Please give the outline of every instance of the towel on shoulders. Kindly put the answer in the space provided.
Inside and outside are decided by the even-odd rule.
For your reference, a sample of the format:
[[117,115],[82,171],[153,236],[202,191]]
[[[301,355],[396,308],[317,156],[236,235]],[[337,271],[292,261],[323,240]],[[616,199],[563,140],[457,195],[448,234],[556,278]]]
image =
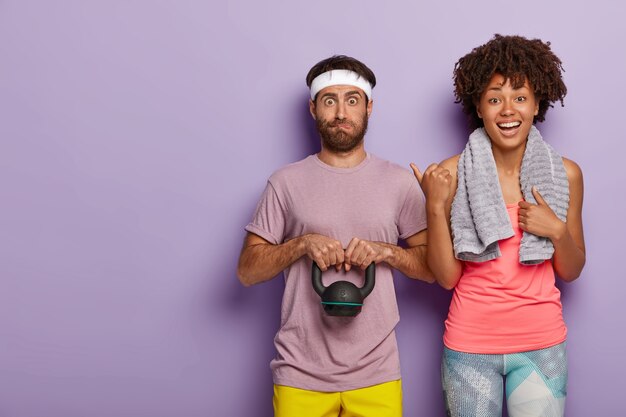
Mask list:
[[[451,225],[455,258],[466,261],[482,262],[497,258],[501,255],[498,244],[499,240],[511,237],[514,233],[502,194],[490,140],[483,128],[478,128],[471,134],[468,142],[459,159],[457,172],[458,184],[451,211]],[[544,199],[560,220],[565,221],[569,204],[569,183],[561,156],[548,144],[544,142],[537,128],[533,125],[530,130],[520,170],[520,183],[523,196],[526,201],[537,204],[530,188],[534,185]],[[521,241],[519,255],[520,263],[530,265],[539,263],[552,258],[554,248],[550,239],[524,232]]]

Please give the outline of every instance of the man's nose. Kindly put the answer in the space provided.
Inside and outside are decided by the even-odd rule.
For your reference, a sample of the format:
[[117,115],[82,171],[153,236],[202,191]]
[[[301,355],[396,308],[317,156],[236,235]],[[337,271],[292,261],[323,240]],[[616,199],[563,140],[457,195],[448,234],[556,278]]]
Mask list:
[[345,117],[345,105],[344,103],[340,101],[337,105],[336,108],[336,113],[335,118],[338,119],[344,119]]

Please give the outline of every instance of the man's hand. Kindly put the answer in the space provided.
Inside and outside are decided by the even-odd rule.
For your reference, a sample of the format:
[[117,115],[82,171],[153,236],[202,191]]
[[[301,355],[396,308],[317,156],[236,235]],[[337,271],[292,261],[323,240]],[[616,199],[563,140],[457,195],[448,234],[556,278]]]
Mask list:
[[345,251],[344,265],[346,272],[350,270],[352,265],[358,266],[364,270],[373,262],[378,263],[386,260],[393,255],[392,249],[388,246],[375,242],[364,240],[357,238],[353,238],[349,244]]
[[306,253],[309,258],[315,262],[322,271],[326,271],[330,266],[335,265],[336,269],[339,270],[344,262],[344,251],[341,242],[332,238],[318,234],[310,234],[302,236],[304,243]]

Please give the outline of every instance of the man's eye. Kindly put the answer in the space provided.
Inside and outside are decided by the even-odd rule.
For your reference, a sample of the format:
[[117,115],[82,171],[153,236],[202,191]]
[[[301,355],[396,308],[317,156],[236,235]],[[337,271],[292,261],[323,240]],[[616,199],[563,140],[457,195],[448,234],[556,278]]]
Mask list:
[[350,98],[348,101],[349,104],[352,105],[356,105],[358,102],[359,101],[355,98]]
[[335,103],[334,99],[330,98],[326,98],[324,102],[326,106],[331,106]]

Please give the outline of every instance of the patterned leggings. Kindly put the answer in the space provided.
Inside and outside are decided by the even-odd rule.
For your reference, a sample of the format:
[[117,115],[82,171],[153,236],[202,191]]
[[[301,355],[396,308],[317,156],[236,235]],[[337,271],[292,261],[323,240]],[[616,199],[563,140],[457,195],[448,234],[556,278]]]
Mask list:
[[475,354],[458,352],[444,347],[442,366],[442,382],[448,417],[502,417],[502,409],[503,387],[506,387],[507,410],[510,417],[563,417],[566,396],[567,370],[565,342],[549,348],[513,354]]

